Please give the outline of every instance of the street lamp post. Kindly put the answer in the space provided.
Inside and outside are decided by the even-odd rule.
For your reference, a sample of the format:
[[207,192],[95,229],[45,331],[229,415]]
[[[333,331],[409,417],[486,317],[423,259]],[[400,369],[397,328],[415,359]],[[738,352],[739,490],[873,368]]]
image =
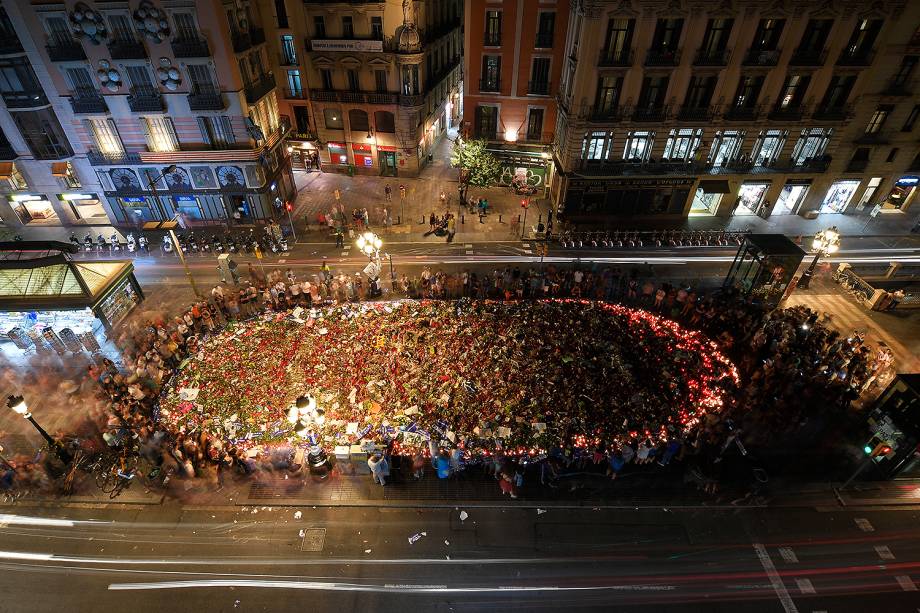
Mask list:
[[72,456],[61,443],[54,438],[36,422],[28,408],[27,404],[22,396],[9,395],[8,399],[7,406],[15,412],[22,416],[30,422],[47,442],[60,460],[65,463],[69,463],[73,460]]
[[[174,249],[183,265],[184,271],[195,295],[200,296],[195,282],[173,228],[169,227],[167,231],[173,245]],[[152,179],[148,176],[148,185],[158,206],[159,205],[158,194],[154,183],[168,174],[175,172],[177,168],[176,165],[170,165],[163,170],[158,176]]]
[[[358,236],[356,240],[356,245],[360,251],[366,255],[371,263],[375,265],[376,272],[375,278],[370,281],[375,284],[379,281],[380,263],[380,250],[382,246],[382,240],[375,234],[368,231]],[[391,282],[391,286],[395,278],[392,259],[392,255],[385,254],[389,261]],[[375,291],[379,291],[379,284],[378,286]]]
[[798,287],[803,288],[808,288],[820,257],[829,255],[836,252],[839,248],[840,242],[840,235],[836,227],[836,226],[820,231],[815,234],[812,245],[812,250],[814,253],[814,257],[809,267],[803,274],[798,283]]

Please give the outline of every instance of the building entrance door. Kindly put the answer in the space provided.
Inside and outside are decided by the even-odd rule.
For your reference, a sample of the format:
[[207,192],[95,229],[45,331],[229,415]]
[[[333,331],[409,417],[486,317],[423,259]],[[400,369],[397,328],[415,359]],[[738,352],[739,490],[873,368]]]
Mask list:
[[381,169],[381,175],[386,176],[397,176],[396,152],[392,151],[379,151],[379,161]]

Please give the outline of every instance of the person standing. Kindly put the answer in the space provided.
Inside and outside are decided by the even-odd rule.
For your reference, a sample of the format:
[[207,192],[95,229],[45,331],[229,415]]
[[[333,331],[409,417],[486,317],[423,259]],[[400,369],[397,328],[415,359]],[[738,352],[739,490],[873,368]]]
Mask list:
[[385,456],[379,453],[375,453],[366,460],[371,471],[373,482],[378,483],[382,486],[386,486],[386,478],[389,474],[389,467],[388,462]]
[[433,210],[430,214],[429,218],[430,232],[434,232],[435,231],[437,219]]
[[387,183],[384,188],[385,196],[386,201],[389,202],[391,201],[392,190],[391,186]]
[[452,243],[453,241],[456,230],[456,220],[452,214],[448,214],[447,225],[447,236],[446,243]]

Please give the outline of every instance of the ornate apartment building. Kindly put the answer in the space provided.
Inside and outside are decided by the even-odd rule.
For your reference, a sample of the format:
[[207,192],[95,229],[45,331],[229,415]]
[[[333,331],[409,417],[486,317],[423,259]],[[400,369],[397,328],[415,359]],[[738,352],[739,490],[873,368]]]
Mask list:
[[235,224],[256,224],[282,214],[284,201],[295,193],[284,141],[287,128],[280,119],[276,86],[259,8],[253,0],[99,0],[93,1],[3,0],[0,18],[0,128],[4,137],[0,144],[0,216],[7,227],[28,224],[78,225],[82,224],[136,226],[144,222],[179,218],[185,223],[205,222]]
[[550,151],[554,136],[557,111],[555,99],[563,69],[566,65],[564,50],[570,12],[569,0],[468,0],[465,15],[465,72],[467,79],[465,90],[463,133],[465,137],[485,139],[504,166],[499,183],[510,186],[516,177],[538,190],[545,190],[552,177]]
[[416,175],[427,163],[430,151],[461,114],[462,66],[462,3],[458,0],[402,0],[366,1],[277,0],[264,3],[272,6],[277,30],[272,37],[273,57],[282,91],[281,110],[294,126],[289,145],[294,165],[325,171],[380,175]]
[[761,215],[847,213],[878,205],[881,214],[897,214],[912,206],[920,176],[920,89],[917,82],[917,64],[920,59],[920,3],[903,0],[726,0],[715,2],[688,0],[587,0],[573,3],[569,20],[553,157],[557,177],[550,192],[558,214],[574,222],[623,224],[634,218],[681,218],[690,215]]

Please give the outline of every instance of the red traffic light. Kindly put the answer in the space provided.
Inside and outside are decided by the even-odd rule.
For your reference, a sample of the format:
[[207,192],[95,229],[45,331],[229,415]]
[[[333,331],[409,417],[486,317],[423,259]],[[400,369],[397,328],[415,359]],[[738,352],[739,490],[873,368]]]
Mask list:
[[285,207],[288,212],[290,212],[293,210],[293,206],[291,202],[289,201],[288,201],[285,203]]
[[527,199],[522,199],[521,202],[521,207],[524,208],[528,208],[528,203]]

